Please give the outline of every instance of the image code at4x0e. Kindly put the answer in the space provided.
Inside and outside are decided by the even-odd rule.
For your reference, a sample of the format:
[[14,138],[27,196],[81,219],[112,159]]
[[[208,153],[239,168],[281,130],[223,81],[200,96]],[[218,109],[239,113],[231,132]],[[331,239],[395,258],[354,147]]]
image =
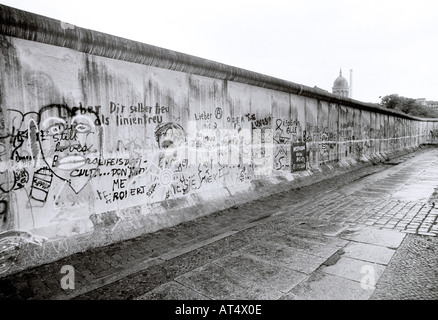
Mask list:
[[196,315],[206,317],[209,315],[262,315],[262,306],[259,304],[254,305],[250,304],[223,304],[216,306],[194,306],[183,304],[175,308],[175,315]]

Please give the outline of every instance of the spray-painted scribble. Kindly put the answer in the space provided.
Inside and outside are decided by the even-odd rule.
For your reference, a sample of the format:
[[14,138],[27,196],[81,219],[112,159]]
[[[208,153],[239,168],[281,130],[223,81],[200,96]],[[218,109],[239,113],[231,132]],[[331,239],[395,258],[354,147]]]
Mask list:
[[7,111],[10,122],[2,125],[4,130],[2,131],[4,132],[0,138],[0,192],[7,193],[13,190],[23,188],[25,184],[29,181],[29,174],[25,167],[30,165],[31,161],[33,161],[35,154],[32,149],[28,148],[29,136],[33,132],[28,128],[37,118],[37,113],[31,112],[24,114],[18,110],[8,109]]
[[0,232],[0,274],[4,273],[13,267],[23,246],[29,244],[33,245],[40,246],[47,240],[47,238],[33,235],[26,231],[8,230],[10,231]]

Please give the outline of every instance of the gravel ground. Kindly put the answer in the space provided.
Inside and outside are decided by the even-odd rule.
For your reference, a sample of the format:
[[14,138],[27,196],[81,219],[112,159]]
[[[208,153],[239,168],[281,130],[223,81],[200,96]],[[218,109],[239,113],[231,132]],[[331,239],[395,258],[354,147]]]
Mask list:
[[399,248],[377,284],[376,290],[371,297],[371,300],[433,300],[438,299],[438,262],[438,238],[436,237],[408,234]]

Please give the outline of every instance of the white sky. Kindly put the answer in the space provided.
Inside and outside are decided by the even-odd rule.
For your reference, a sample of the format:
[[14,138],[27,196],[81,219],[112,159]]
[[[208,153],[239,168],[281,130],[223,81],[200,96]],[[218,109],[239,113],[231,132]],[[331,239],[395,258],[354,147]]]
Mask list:
[[345,78],[350,82],[350,69],[353,69],[353,98],[367,102],[380,102],[379,97],[395,93],[405,97],[438,100],[438,1],[434,0],[228,0],[73,0],[69,1],[41,0],[0,0],[2,4],[43,15],[82,27],[201,57],[309,86],[317,86],[330,92],[341,67]]

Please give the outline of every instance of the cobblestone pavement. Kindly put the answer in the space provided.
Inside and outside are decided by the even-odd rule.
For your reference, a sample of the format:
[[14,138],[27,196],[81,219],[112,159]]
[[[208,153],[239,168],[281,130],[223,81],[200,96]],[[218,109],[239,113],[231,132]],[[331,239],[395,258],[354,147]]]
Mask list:
[[[268,299],[437,299],[437,226],[438,210],[435,205],[438,170],[438,149],[427,147],[388,162],[360,168],[309,186],[305,185],[150,234],[126,241],[76,254],[58,261],[5,277],[0,279],[0,299],[148,299],[171,300]],[[74,289],[62,290],[60,269],[65,265],[73,266],[75,272]]]

